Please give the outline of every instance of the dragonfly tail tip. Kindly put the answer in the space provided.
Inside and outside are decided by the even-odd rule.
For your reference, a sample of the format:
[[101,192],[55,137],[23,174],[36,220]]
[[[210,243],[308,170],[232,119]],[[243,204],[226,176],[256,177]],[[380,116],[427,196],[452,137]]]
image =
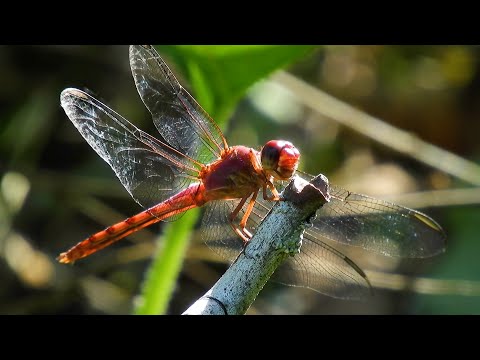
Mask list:
[[66,264],[69,263],[71,263],[71,259],[69,258],[68,254],[64,252],[65,253],[61,253],[56,259],[58,262]]

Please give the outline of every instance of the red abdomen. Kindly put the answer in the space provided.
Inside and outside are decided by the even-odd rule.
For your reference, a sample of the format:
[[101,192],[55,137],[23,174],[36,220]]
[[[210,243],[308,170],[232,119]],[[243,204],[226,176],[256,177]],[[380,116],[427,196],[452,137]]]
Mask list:
[[205,203],[203,185],[198,183],[194,183],[184,190],[161,203],[146,210],[123,221],[109,227],[91,236],[60,255],[57,259],[62,263],[70,263],[94,253],[106,247],[136,231],[170,217],[195,207],[201,206]]

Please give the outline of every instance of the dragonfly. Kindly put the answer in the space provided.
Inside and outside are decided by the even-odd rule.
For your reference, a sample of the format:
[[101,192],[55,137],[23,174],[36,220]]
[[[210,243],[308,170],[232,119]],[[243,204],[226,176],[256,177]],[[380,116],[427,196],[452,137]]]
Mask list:
[[[291,142],[284,140],[270,140],[259,150],[244,146],[229,146],[220,128],[208,114],[182,86],[153,46],[133,45],[129,48],[130,66],[139,95],[152,117],[155,126],[161,136],[154,137],[139,129],[119,114],[89,94],[78,89],[68,88],[61,92],[61,104],[68,117],[91,147],[109,164],[122,184],[136,202],[145,210],[92,235],[58,256],[60,263],[72,263],[96,252],[143,228],[158,222],[176,220],[189,209],[200,207],[205,208],[201,226],[202,240],[224,258],[233,261],[243,249],[274,204],[281,199],[280,192],[298,171],[300,152]],[[357,247],[387,256],[413,258],[425,258],[444,252],[446,236],[440,225],[427,215],[392,203],[349,191],[330,184],[328,201],[318,210],[311,226],[305,230],[300,253],[287,259],[275,274],[277,281],[289,285],[302,286],[333,297],[355,299],[371,295],[371,285],[364,271],[351,259],[335,248],[335,243]],[[310,180],[314,177],[302,172],[304,179]]]

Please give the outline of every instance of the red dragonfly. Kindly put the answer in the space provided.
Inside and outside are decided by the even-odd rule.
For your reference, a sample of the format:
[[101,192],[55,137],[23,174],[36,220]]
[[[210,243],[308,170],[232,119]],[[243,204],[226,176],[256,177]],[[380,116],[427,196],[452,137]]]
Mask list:
[[[279,192],[296,173],[300,153],[290,142],[281,140],[268,141],[259,151],[243,146],[229,146],[218,126],[187,91],[182,87],[166,64],[152,46],[131,46],[129,51],[131,69],[140,97],[152,115],[154,123],[163,140],[155,138],[139,129],[107,106],[86,93],[76,89],[65,89],[61,95],[61,104],[70,119],[88,143],[112,168],[123,185],[135,201],[147,209],[142,212],[92,235],[57,257],[61,263],[70,263],[90,255],[143,228],[163,220],[173,220],[189,209],[206,205],[202,226],[202,239],[224,257],[231,260],[237,256],[275,202],[280,199]],[[345,298],[358,298],[370,293],[370,284],[364,272],[354,262],[332,246],[334,242],[361,247],[367,250],[389,256],[404,257],[429,257],[444,251],[445,233],[434,220],[417,211],[359,194],[331,185],[329,189],[331,200],[318,210],[312,227],[306,230],[300,254],[289,259],[281,267],[279,281],[287,284],[307,287],[330,296]]]

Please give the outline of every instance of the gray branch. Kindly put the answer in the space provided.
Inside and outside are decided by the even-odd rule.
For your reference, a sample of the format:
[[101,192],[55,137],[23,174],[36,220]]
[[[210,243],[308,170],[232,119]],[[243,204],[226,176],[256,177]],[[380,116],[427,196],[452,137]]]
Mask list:
[[265,218],[248,244],[235,261],[225,273],[211,289],[184,312],[185,315],[221,315],[244,314],[251,305],[263,287],[279,265],[288,257],[299,253],[303,234],[309,218],[315,214],[316,210],[329,200],[328,189],[328,179],[320,174],[309,183],[296,175],[281,195],[286,201],[277,202],[270,212]]

